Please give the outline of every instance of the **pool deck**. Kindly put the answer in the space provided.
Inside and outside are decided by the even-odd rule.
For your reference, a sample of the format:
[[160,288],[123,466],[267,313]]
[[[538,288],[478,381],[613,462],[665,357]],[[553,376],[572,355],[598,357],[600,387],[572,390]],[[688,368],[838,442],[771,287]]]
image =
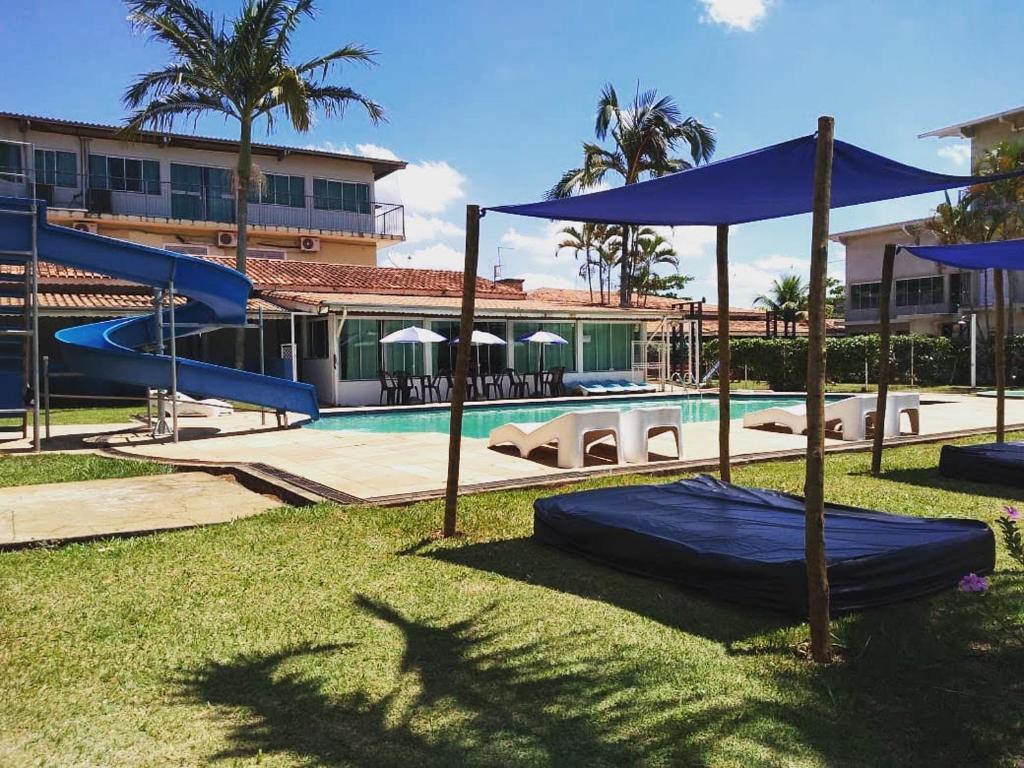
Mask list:
[[[261,427],[259,415],[249,413],[211,419],[183,419],[180,443],[157,441],[138,431],[107,432],[90,439],[91,447],[112,453],[203,466],[248,468],[291,489],[306,493],[311,500],[317,497],[343,502],[405,503],[443,493],[447,467],[448,435],[439,433],[373,433],[301,429],[278,430]],[[718,453],[717,421],[683,424],[683,463],[670,459],[673,438],[665,434],[652,440],[651,449],[658,460],[645,464],[614,465],[611,452],[598,445],[582,470],[560,469],[553,465],[554,450],[541,449],[525,460],[512,450],[489,450],[484,439],[463,438],[460,484],[461,493],[573,481],[592,474],[697,469],[716,461]],[[921,438],[995,428],[995,401],[989,398],[925,393],[921,416]],[[749,461],[799,455],[806,446],[803,436],[742,428],[741,420],[733,420],[730,435],[734,461]],[[1007,426],[1024,425],[1024,401],[1006,401]],[[866,444],[827,439],[827,450],[863,449]]]

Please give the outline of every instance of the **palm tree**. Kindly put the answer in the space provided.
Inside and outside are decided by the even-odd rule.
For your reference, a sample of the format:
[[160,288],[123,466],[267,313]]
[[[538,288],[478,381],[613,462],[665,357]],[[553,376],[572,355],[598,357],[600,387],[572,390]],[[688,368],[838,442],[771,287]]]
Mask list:
[[631,281],[635,282],[642,296],[645,307],[647,297],[654,286],[652,282],[657,276],[654,267],[662,265],[669,265],[678,271],[679,261],[677,253],[668,240],[651,228],[640,228],[636,240],[639,252],[634,260],[634,269],[631,275]]
[[587,280],[591,304],[593,300],[592,267],[591,253],[594,246],[594,236],[596,225],[592,223],[586,223],[581,226],[569,226],[559,231],[566,236],[556,247],[556,258],[563,249],[571,249],[578,260],[581,254],[585,255],[585,260],[579,271],[579,275]]
[[[565,198],[600,184],[609,173],[619,176],[627,186],[648,177],[656,177],[682,170],[709,159],[715,148],[714,131],[693,117],[684,117],[674,100],[669,96],[659,97],[656,90],[637,91],[631,103],[621,107],[618,95],[611,84],[606,84],[598,101],[594,135],[600,143],[611,138],[611,149],[597,143],[583,142],[584,157],[582,166],[568,170],[546,194],[549,199]],[[629,278],[636,249],[629,248],[630,229],[627,225],[622,232],[622,253],[626,256],[620,259],[620,306],[629,306],[631,287]],[[688,146],[690,159],[672,156],[680,145]]]
[[756,297],[753,302],[755,306],[759,306],[777,314],[785,320],[794,321],[805,317],[808,307],[808,295],[809,289],[800,276],[793,274],[774,279],[769,294],[763,294]]
[[[131,133],[146,129],[169,131],[179,119],[195,121],[206,114],[219,114],[239,124],[239,145],[235,183],[237,239],[236,264],[238,271],[246,272],[248,201],[253,172],[251,146],[253,126],[262,120],[270,132],[277,116],[281,111],[297,132],[309,131],[314,113],[319,111],[329,118],[342,116],[347,106],[355,102],[363,107],[374,125],[385,119],[382,107],[351,88],[326,82],[333,65],[342,62],[374,63],[375,52],[358,45],[348,45],[298,63],[289,60],[294,34],[300,23],[317,15],[313,0],[245,0],[236,17],[219,21],[191,0],[127,0],[130,23],[170,48],[171,60],[166,66],[140,75],[126,91],[123,100],[130,112],[124,131]],[[235,367],[242,367],[242,336],[239,331]]]

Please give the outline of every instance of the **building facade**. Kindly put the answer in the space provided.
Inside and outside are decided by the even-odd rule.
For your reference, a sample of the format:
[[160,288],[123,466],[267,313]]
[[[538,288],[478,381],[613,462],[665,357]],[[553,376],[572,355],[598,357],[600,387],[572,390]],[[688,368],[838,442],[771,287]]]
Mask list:
[[[0,196],[33,197],[47,201],[51,222],[183,253],[234,258],[236,242],[234,169],[237,163],[237,141],[147,131],[126,139],[118,127],[0,112]],[[256,144],[252,150],[257,182],[249,195],[249,255],[260,258],[376,265],[378,250],[404,240],[404,209],[400,204],[376,199],[375,182],[406,166],[404,162],[361,157],[301,148]]]
[[[959,335],[966,326],[966,314],[978,314],[983,327],[993,326],[995,299],[992,270],[975,271],[950,268],[900,252],[894,261],[894,281],[890,320],[894,332],[936,335]],[[846,247],[845,298],[845,320],[848,333],[875,333],[879,327],[879,296],[883,252],[886,244],[909,245],[928,245],[938,242],[927,226],[928,216],[919,219],[886,224],[832,234],[830,238]],[[929,137],[970,139],[972,168],[987,150],[1002,141],[1024,141],[1024,106],[922,134],[921,138]],[[1019,305],[1024,305],[1024,272],[1011,272],[1006,283],[1007,306],[1014,305],[1010,327],[1024,330],[1024,313]]]

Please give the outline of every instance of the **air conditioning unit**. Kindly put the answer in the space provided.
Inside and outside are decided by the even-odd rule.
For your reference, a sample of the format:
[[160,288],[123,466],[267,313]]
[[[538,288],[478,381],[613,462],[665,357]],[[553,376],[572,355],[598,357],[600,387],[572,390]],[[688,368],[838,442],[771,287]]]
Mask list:
[[217,233],[217,245],[220,247],[237,247],[237,235],[235,232],[227,231],[221,231]]
[[71,227],[78,231],[96,234],[98,230],[97,224],[89,222],[74,222]]
[[320,252],[320,238],[316,237],[308,236],[300,238],[299,246],[301,252]]

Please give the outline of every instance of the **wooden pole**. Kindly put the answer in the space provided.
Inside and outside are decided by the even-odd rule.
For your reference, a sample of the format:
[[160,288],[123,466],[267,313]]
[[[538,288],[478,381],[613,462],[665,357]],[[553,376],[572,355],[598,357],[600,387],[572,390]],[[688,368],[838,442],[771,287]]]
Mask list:
[[731,482],[730,447],[730,385],[731,355],[729,345],[730,335],[729,302],[728,247],[729,226],[719,225],[716,232],[716,245],[718,312],[719,394],[719,457],[720,479],[726,482]]
[[994,269],[994,282],[996,323],[994,348],[996,389],[997,393],[996,410],[996,441],[1000,443],[1005,442],[1005,397],[1006,377],[1005,354],[1006,320],[1004,293],[1004,269]]
[[475,308],[475,294],[479,249],[479,223],[482,215],[478,205],[466,205],[466,231],[463,288],[459,338],[454,376],[450,417],[449,456],[442,535],[447,538],[456,534],[458,489],[459,481],[463,409],[465,399]]
[[825,552],[824,529],[824,399],[826,339],[825,332],[825,281],[827,265],[829,221],[834,132],[834,118],[822,115],[818,121],[813,192],[813,212],[808,323],[807,396],[807,437],[805,490],[805,553],[812,660],[826,664],[833,658],[829,624],[829,588]]
[[871,473],[875,476],[880,475],[884,435],[888,388],[890,372],[890,312],[894,265],[894,260],[897,248],[896,244],[886,244],[884,248],[879,302],[880,322],[879,373],[877,401],[875,412],[875,429],[872,452]]

